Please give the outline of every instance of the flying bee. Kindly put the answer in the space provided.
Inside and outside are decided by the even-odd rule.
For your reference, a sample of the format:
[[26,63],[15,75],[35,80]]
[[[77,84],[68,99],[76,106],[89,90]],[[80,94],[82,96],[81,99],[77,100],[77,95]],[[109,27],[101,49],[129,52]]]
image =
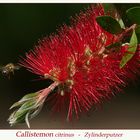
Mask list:
[[0,67],[0,71],[1,71],[3,75],[8,76],[9,79],[10,77],[11,72],[13,75],[15,70],[19,70],[20,68],[20,66],[12,63],[8,63],[7,65]]

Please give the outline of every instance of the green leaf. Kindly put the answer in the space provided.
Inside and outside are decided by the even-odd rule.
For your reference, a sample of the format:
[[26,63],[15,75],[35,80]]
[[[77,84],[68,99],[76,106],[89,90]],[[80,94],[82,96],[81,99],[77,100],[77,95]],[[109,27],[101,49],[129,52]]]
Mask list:
[[[14,124],[26,122],[27,126],[30,127],[29,120],[30,119],[31,119],[37,115],[38,115],[38,114],[41,110],[48,95],[47,93],[46,95],[46,92],[49,93],[57,86],[58,86],[59,83],[58,82],[54,82],[54,83],[47,88],[46,88],[43,90],[37,91],[39,92],[29,94],[24,96],[21,100],[15,103],[12,107],[16,107],[18,106],[19,108],[11,114],[8,120],[11,125],[16,125]],[[44,93],[45,91],[45,95]]]
[[30,112],[30,111],[35,109],[36,107],[35,103],[36,105],[36,101],[34,100],[30,100],[32,101],[28,101],[26,102],[13,114],[12,115],[9,119],[9,120],[12,125],[17,123],[21,123],[25,122],[26,114],[27,116],[28,112]]
[[33,118],[38,115],[41,110],[43,106],[43,104],[41,105],[35,110],[30,114],[30,118]]
[[123,21],[120,17],[120,19],[118,19],[118,21],[122,29],[125,29],[125,26]]
[[127,16],[133,23],[140,24],[140,7],[135,7],[128,9],[126,12]]
[[30,112],[28,112],[25,117],[25,121],[28,127],[29,128],[30,128],[29,117]]
[[105,14],[108,14],[106,15],[111,14],[110,17],[112,14],[113,18],[116,12],[117,14],[117,19],[116,19],[119,23],[122,29],[125,29],[125,27],[124,23],[122,19],[117,11],[117,10],[114,4],[108,3],[103,3],[102,6],[103,4]]
[[11,109],[17,107],[23,104],[27,101],[31,100],[37,97],[38,93],[32,93],[25,95],[22,99],[15,103],[9,108]]
[[120,63],[120,68],[122,68],[126,65],[129,60],[131,60],[131,59],[134,55],[137,49],[138,42],[137,37],[135,31],[134,29],[130,40],[129,46],[127,51],[124,55]]
[[8,120],[11,125],[12,126],[18,123],[22,123],[25,122],[25,118],[27,111],[28,110],[20,110],[22,111],[17,110],[13,112],[8,119]]
[[12,109],[19,106],[23,104],[23,102],[18,102],[20,101],[16,102],[9,108]]
[[118,21],[110,16],[98,16],[96,19],[97,23],[105,30],[110,33],[114,34],[118,34],[121,33],[122,29]]
[[11,125],[12,126],[18,123],[22,123],[26,122],[27,125],[30,129],[29,119],[31,119],[37,115],[38,115],[38,114],[41,110],[43,106],[45,100],[43,97],[42,100],[39,101],[38,94],[34,93],[33,94],[29,94],[24,96],[20,101],[15,103],[14,105],[13,103],[13,107],[17,106],[15,107],[19,106],[19,109],[18,109],[11,114],[8,120]]
[[38,104],[37,105],[37,100],[33,99],[35,100],[28,101],[23,104],[20,108],[20,110],[30,110],[36,108]]
[[31,93],[24,96],[20,101],[26,101],[31,99],[37,96],[38,94],[36,91],[35,93]]

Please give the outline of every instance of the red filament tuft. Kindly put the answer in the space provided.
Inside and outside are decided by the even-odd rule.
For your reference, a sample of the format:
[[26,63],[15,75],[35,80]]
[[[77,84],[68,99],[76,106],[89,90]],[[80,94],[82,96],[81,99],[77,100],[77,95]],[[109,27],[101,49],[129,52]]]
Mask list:
[[[109,98],[113,95],[121,90],[121,88],[126,86],[130,80],[135,80],[137,75],[140,74],[139,70],[140,66],[138,61],[140,57],[138,49],[132,60],[128,62],[124,68],[120,69],[119,66],[121,60],[124,53],[124,46],[120,51],[106,52],[106,46],[107,46],[118,41],[119,38],[115,35],[113,35],[105,31],[98,25],[96,21],[96,17],[105,14],[102,5],[95,5],[97,6],[92,6],[84,13],[82,13],[74,19],[72,21],[72,25],[68,27],[67,25],[63,26],[57,35],[50,36],[49,38],[44,38],[34,50],[26,54],[26,58],[21,60],[20,64],[25,67],[32,72],[39,75],[44,77],[46,79],[50,79],[54,81],[58,81],[60,83],[55,93],[50,96],[49,102],[53,104],[53,109],[59,113],[62,109],[66,107],[68,111],[68,119],[71,119],[74,113],[78,118],[80,112],[84,111],[88,111],[92,106],[99,103],[104,99]],[[133,67],[133,72],[131,68],[131,67]]]

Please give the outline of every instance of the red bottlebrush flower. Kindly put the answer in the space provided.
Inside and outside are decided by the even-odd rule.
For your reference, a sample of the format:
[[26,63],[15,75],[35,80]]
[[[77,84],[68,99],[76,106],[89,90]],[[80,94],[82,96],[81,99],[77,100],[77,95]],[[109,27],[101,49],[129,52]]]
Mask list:
[[[49,38],[44,38],[34,50],[26,54],[26,58],[24,58],[19,64],[25,67],[32,72],[39,75],[44,77],[46,79],[50,79],[58,83],[55,93],[49,96],[48,100],[53,106],[53,110],[58,112],[62,111],[66,107],[68,114],[67,116],[69,120],[72,118],[72,114],[76,114],[77,118],[79,116],[79,112],[87,111],[94,105],[100,103],[104,99],[109,98],[113,95],[121,90],[121,88],[126,86],[129,81],[136,79],[137,74],[140,74],[139,70],[140,66],[138,61],[140,57],[138,50],[132,59],[128,62],[124,68],[120,69],[119,66],[121,60],[124,53],[123,47],[116,51],[107,51],[106,47],[112,43],[116,43],[120,38],[105,31],[97,24],[96,19],[97,16],[105,15],[102,5],[98,5],[96,6],[92,6],[84,13],[82,13],[74,19],[72,21],[72,25],[68,27],[66,25],[62,27],[57,35],[50,36]],[[131,69],[133,66],[133,71]]]

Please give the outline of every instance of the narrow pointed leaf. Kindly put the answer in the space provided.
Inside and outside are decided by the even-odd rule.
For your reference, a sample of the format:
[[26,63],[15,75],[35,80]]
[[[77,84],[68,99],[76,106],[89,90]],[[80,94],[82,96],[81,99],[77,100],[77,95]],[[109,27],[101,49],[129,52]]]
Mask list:
[[27,112],[27,110],[18,111],[20,110],[16,111],[13,111],[15,112],[11,114],[8,120],[11,125],[12,126],[18,123],[22,123],[25,122],[25,116]]
[[12,109],[16,107],[20,106],[25,103],[25,102],[33,99],[37,97],[38,93],[32,93],[25,95],[22,99],[15,103],[9,108]]
[[32,99],[32,96],[25,96],[27,97],[24,99],[28,99],[28,97],[30,98],[31,97],[31,99],[30,100],[24,100],[24,102],[20,103],[22,102],[17,102],[12,106],[19,106],[19,109],[18,109],[11,114],[8,120],[11,125],[12,126],[18,123],[22,123],[26,122],[27,125],[30,129],[29,119],[31,119],[37,115],[41,110],[45,100],[46,99],[42,100],[40,101],[42,102],[38,102],[38,98],[34,98],[34,96]]
[[21,110],[28,110],[33,109],[37,107],[37,101],[35,100],[30,100],[32,101],[28,101],[21,106],[20,109]]
[[9,116],[8,120],[12,126],[11,119],[12,121],[14,116],[16,112],[16,111],[15,111]]
[[107,14],[116,15],[117,12],[117,19],[116,19],[119,23],[121,27],[121,28],[125,29],[125,27],[124,23],[122,19],[117,11],[117,10],[114,4],[110,3],[103,3],[102,6],[103,4],[105,14],[109,15]]
[[124,55],[120,63],[120,68],[123,68],[126,64],[134,55],[136,51],[138,43],[137,37],[134,29],[130,40],[129,47],[127,51]]
[[38,95],[37,91],[36,93],[31,93],[24,96],[20,101],[26,101],[36,97]]
[[30,112],[28,112],[25,117],[25,121],[28,127],[29,128],[30,128],[29,117]]
[[19,106],[23,104],[23,102],[19,102],[19,101],[15,103],[9,108],[12,109]]
[[96,19],[97,23],[105,30],[110,33],[114,34],[118,34],[121,33],[122,29],[118,21],[117,20],[110,16],[98,16]]
[[122,19],[120,19],[122,18],[118,19],[118,21],[122,29],[125,29],[125,25]]
[[36,110],[31,113],[30,114],[30,118],[33,118],[39,114],[43,106],[43,102]]

